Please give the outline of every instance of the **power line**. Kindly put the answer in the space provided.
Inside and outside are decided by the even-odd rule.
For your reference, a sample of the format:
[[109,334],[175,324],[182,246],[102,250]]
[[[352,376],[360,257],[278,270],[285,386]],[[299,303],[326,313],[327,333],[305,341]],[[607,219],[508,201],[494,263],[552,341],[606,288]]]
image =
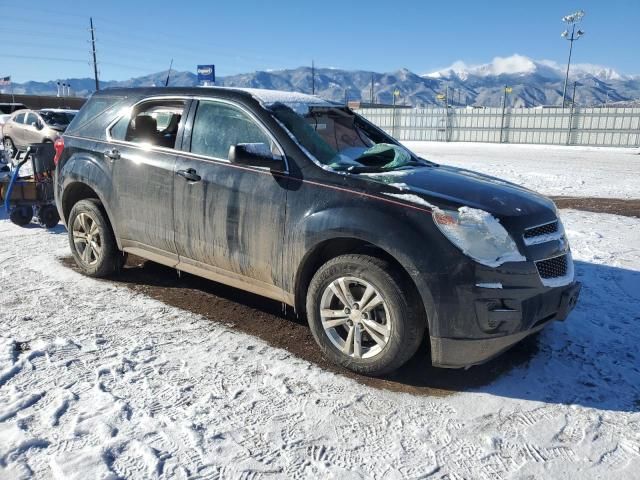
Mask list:
[[[26,4],[22,1],[17,1],[15,5],[11,5],[9,0],[3,6],[3,17],[6,10],[16,10],[22,13],[30,8],[30,5]],[[31,10],[41,14],[44,14],[48,16],[53,16],[56,18],[60,17],[61,13],[60,10],[46,9],[41,8],[39,5],[35,7],[31,7]],[[86,22],[86,15],[77,13],[73,13],[73,11],[64,11],[64,17],[72,17],[81,18]],[[99,19],[101,18],[95,17]]]
[[[164,41],[168,43],[167,47],[175,57],[179,52],[181,56],[193,49],[193,44],[188,42],[181,42],[173,38],[169,40],[166,35],[151,35],[138,33],[128,28],[121,28],[110,24],[100,28],[100,37],[108,40],[101,43],[101,53],[107,44],[119,44],[129,49],[137,45],[145,47],[157,47],[158,43]],[[267,63],[284,62],[293,62],[298,60],[287,57],[264,56],[262,52],[246,51],[239,53],[238,49],[228,48],[224,45],[207,42],[201,46],[218,57],[222,56],[242,61],[248,64],[258,61]],[[53,37],[57,38],[62,37],[77,40],[83,28],[78,24],[76,34],[43,28],[34,29],[29,32],[30,37],[41,37],[48,42]],[[9,29],[5,30],[17,33],[24,33],[24,29]],[[72,29],[77,26],[70,23],[62,24]],[[120,40],[125,36],[130,41],[124,42]],[[166,49],[162,58],[166,59]],[[101,18],[106,21],[103,17],[92,17],[97,19]],[[33,25],[33,19],[29,22]]]
[[[2,56],[8,58],[22,59],[29,60],[35,60],[47,62],[58,62],[77,63],[88,64],[90,63],[86,60],[76,58],[60,57],[48,57],[29,55],[22,55],[4,54],[3,52]],[[148,74],[148,69],[125,64],[118,63],[114,62],[109,62],[101,61],[102,65],[116,66],[117,67],[147,72]]]
[[87,63],[86,60],[77,59],[73,58],[55,57],[48,57],[28,55],[22,55],[4,54],[3,52],[2,56],[8,58],[22,59],[33,60],[48,61],[59,62],[82,63]]

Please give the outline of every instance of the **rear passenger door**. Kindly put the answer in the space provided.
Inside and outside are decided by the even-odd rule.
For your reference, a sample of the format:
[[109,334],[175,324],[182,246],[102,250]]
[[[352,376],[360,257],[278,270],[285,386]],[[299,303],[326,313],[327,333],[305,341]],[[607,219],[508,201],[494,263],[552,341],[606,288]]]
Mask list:
[[222,100],[202,100],[193,106],[187,128],[191,134],[185,134],[184,153],[178,156],[175,178],[175,238],[182,269],[199,274],[273,298],[282,299],[281,290],[274,286],[281,284],[282,247],[286,197],[286,175],[284,171],[272,171],[267,168],[231,164],[227,158],[230,146],[242,143],[267,143],[274,153],[282,155],[282,150],[258,119],[244,107]]
[[[123,116],[109,128],[109,144],[105,146],[104,159],[113,165],[114,206],[118,232],[124,248],[133,253],[140,250],[157,255],[154,259],[166,264],[177,264],[178,258],[174,240],[173,181],[176,159],[176,148],[180,148],[184,113],[191,100],[179,98],[164,98],[144,101],[136,105],[130,113]],[[167,117],[171,117],[175,120],[168,126]]]
[[38,125],[41,123],[37,115],[33,112],[29,112],[26,117],[26,119],[23,131],[23,141],[26,146],[33,143],[37,143],[41,141],[41,129],[38,129]]

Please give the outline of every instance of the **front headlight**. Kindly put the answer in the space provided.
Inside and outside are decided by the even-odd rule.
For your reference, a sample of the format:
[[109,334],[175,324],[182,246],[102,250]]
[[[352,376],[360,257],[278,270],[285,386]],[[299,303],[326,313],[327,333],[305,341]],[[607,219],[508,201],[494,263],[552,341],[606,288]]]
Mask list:
[[462,207],[457,211],[443,210],[437,208],[433,210],[433,218],[435,223],[445,236],[464,253],[479,263],[491,267],[496,267],[506,262],[518,262],[527,260],[519,252],[516,245],[508,233],[496,218],[484,210]]

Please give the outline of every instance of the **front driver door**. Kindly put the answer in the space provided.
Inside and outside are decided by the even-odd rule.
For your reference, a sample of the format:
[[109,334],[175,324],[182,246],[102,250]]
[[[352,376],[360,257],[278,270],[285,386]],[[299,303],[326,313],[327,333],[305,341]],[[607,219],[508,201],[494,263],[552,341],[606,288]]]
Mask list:
[[[281,281],[282,247],[286,198],[286,181],[284,157],[281,150],[263,125],[246,108],[224,101],[202,100],[194,108],[190,139],[185,138],[185,153],[178,156],[174,186],[175,238],[181,264],[179,268],[282,301]],[[228,159],[229,147],[240,143],[265,143],[283,159],[281,172],[262,167],[232,165]]]

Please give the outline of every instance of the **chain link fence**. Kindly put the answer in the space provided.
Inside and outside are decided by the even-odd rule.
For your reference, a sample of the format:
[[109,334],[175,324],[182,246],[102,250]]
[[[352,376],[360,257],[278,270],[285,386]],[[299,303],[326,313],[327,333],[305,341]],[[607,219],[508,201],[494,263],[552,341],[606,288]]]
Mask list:
[[640,108],[606,107],[582,107],[578,108],[420,108],[361,108],[357,112],[401,141],[487,142],[494,143],[513,143],[625,147],[640,147]]

